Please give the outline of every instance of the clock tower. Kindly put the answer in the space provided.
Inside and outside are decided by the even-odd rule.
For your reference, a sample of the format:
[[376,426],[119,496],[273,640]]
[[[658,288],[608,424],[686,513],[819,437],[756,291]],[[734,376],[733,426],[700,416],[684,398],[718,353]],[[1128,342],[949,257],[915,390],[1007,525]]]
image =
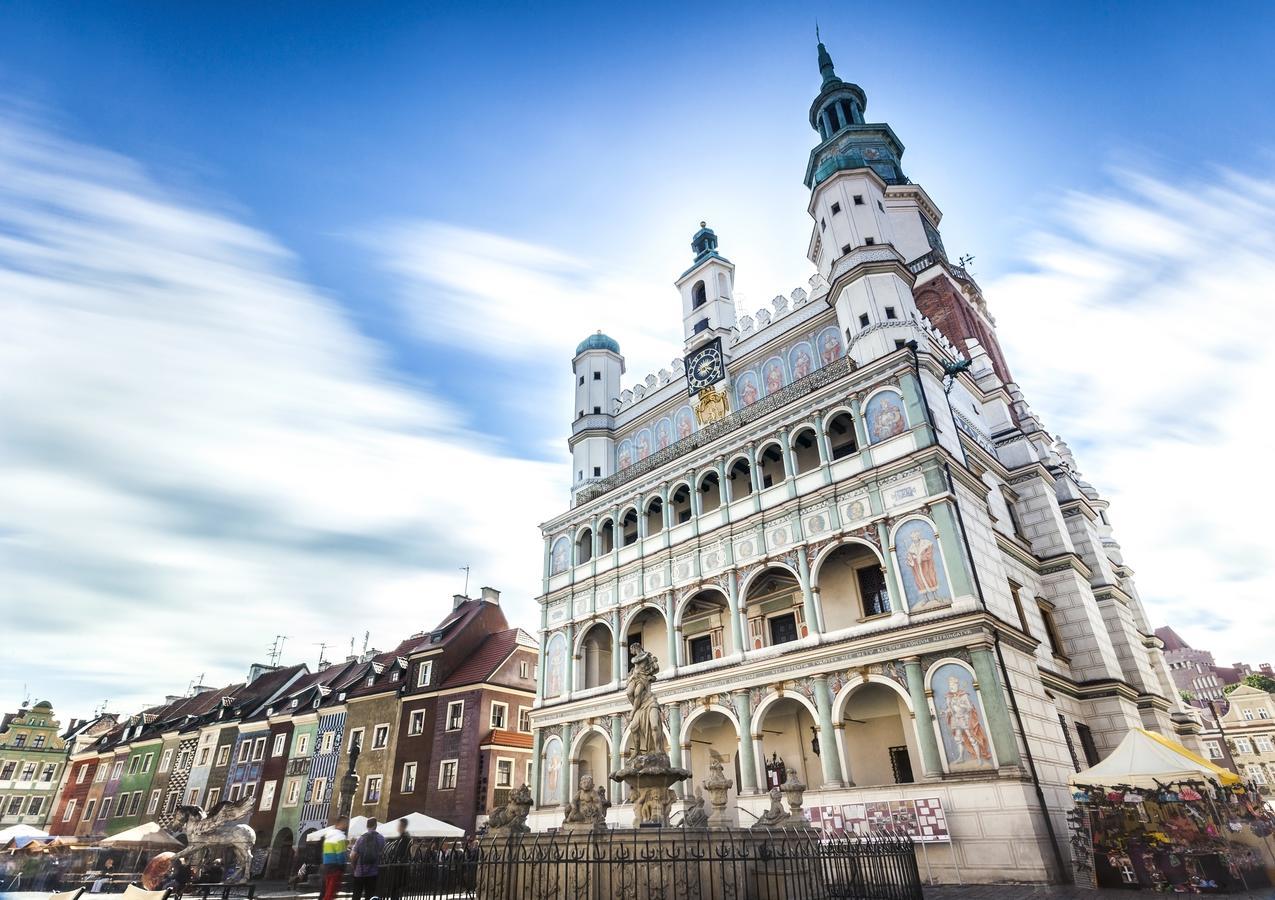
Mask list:
[[695,255],[693,265],[674,282],[682,295],[685,347],[689,357],[692,351],[716,339],[728,338],[736,327],[736,314],[733,293],[734,265],[717,252],[718,239],[714,231],[701,221],[700,228],[692,238],[691,246]]

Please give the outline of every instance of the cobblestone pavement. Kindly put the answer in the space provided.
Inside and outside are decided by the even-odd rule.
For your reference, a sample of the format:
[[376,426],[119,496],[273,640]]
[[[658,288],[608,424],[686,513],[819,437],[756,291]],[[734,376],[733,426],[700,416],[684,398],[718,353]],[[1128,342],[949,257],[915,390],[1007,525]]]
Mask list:
[[[1132,900],[1140,896],[1157,896],[1149,893],[1108,890],[1089,890],[1068,886],[1055,886],[1000,884],[991,885],[927,886],[924,890],[925,900],[1022,900],[1027,897],[1031,900]],[[1262,891],[1226,896],[1247,898],[1251,900],[1272,900],[1275,896],[1275,889],[1267,889]]]

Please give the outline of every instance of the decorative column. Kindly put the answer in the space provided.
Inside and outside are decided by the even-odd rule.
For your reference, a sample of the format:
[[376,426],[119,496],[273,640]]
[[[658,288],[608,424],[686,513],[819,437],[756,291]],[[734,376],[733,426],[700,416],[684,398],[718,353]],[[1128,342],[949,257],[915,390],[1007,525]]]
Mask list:
[[878,521],[876,525],[879,540],[881,544],[883,557],[885,561],[886,587],[892,611],[896,613],[903,613],[905,610],[896,575],[895,556],[890,540],[889,529],[884,521]]
[[966,558],[954,512],[951,505],[952,501],[944,500],[932,504],[931,513],[952,581],[952,590],[955,595],[974,595],[974,590],[970,567],[973,562]]
[[742,655],[746,652],[746,632],[739,602],[737,576],[733,569],[727,572],[728,604],[733,638],[736,651]]
[[978,692],[982,699],[993,744],[996,750],[999,765],[1015,765],[1020,763],[1019,750],[1012,727],[1004,692],[991,651],[985,648],[970,648],[971,661],[977,677]]
[[790,442],[789,428],[785,427],[780,429],[781,449],[786,472],[787,493],[790,498],[796,496],[796,466]]
[[[682,720],[680,703],[674,702],[666,707],[670,737],[670,757],[672,766],[679,768],[683,765],[681,734]],[[686,797],[684,782],[679,782],[673,787],[679,797]]]
[[568,622],[566,632],[566,644],[565,689],[565,699],[570,700],[576,688],[574,673],[575,668],[574,663],[576,653],[575,642],[575,622]]
[[854,397],[849,401],[852,413],[852,420],[860,453],[863,459],[864,469],[869,468],[873,465],[872,456],[867,433],[863,420],[861,403],[858,397]]
[[548,634],[542,625],[540,637],[540,654],[537,661],[537,699],[533,702],[537,705],[543,703],[545,697],[547,661],[547,648]]
[[622,669],[623,661],[623,639],[621,633],[621,615],[618,609],[612,615],[613,651],[612,658],[613,680],[618,686],[621,682],[623,677]]
[[740,734],[740,780],[739,793],[755,794],[757,790],[757,775],[752,733],[750,699],[747,691],[733,692],[731,696],[739,724]]
[[[611,744],[611,772],[618,772],[622,767],[623,720],[621,714],[617,713],[610,716]],[[620,796],[617,802],[624,802],[627,798]]]
[[597,574],[598,551],[599,547],[598,522],[598,518],[595,514],[591,519],[590,528],[590,575],[593,576]]
[[639,493],[636,498],[637,524],[638,543],[642,541],[648,536],[647,531],[645,506],[646,498],[644,494]]
[[841,769],[839,750],[832,722],[832,707],[830,691],[826,675],[821,674],[813,677],[814,694],[818,713],[818,733],[820,748],[820,756],[825,787],[843,787],[843,777]]
[[663,522],[662,535],[662,546],[667,548],[670,544],[670,537],[669,532],[672,526],[672,513],[668,499],[668,488],[667,483],[661,483],[659,490],[659,494],[661,501],[661,513]]
[[699,532],[699,520],[702,510],[700,494],[698,487],[698,474],[696,470],[691,469],[688,475],[690,488],[690,499],[692,530],[693,535],[698,536]]
[[546,536],[544,540],[545,551],[544,554],[542,586],[542,594],[547,594],[549,590],[549,582],[551,569],[552,551],[552,536]]
[[619,567],[619,554],[622,538],[622,527],[620,519],[620,511],[618,506],[612,508],[611,514],[612,524],[612,549],[611,553],[613,558],[612,565],[613,569]]
[[719,457],[715,462],[715,467],[718,474],[720,498],[721,502],[720,507],[722,510],[723,524],[731,522],[731,516],[729,506],[733,498],[729,487],[729,483],[726,476],[725,458]]
[[540,727],[533,730],[531,784],[527,786],[531,789],[538,803],[542,799],[541,788],[541,761],[543,742],[543,736]]
[[810,575],[808,559],[805,546],[798,546],[797,554],[799,582],[803,599],[803,609],[809,634],[818,642],[821,638],[821,630],[813,593],[810,586]]
[[679,655],[679,638],[680,628],[674,627],[675,607],[675,592],[669,591],[666,596],[665,604],[666,616],[666,625],[668,656],[668,665],[671,672],[675,675],[680,664]]
[[750,442],[746,446],[746,454],[750,469],[750,479],[752,486],[752,495],[755,500],[754,509],[759,508],[759,495],[762,488],[761,483],[760,474],[757,464],[756,449],[754,444]]
[[908,420],[917,436],[916,441],[918,448],[928,446],[934,443],[935,437],[929,423],[924,404],[923,389],[913,372],[907,372],[900,379],[900,386],[904,399],[907,412]]
[[563,750],[566,773],[560,785],[560,796],[559,801],[562,806],[569,805],[576,778],[576,764],[571,751],[574,734],[574,723],[564,723],[562,727],[562,734]]
[[930,710],[919,657],[908,657],[903,660],[905,667],[909,692],[912,704],[922,759],[923,772],[928,776],[940,776],[943,770],[932,716]]
[[816,432],[816,442],[820,460],[820,465],[826,468],[832,461],[832,456],[825,431],[822,413],[816,412],[813,417],[813,421]]

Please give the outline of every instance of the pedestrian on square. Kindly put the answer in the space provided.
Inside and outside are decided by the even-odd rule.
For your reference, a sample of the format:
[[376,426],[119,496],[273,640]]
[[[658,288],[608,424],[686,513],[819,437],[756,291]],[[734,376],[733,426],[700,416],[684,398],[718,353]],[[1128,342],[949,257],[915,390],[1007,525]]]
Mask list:
[[359,837],[354,846],[352,856],[354,866],[353,879],[352,900],[361,900],[375,896],[379,869],[386,843],[384,836],[377,832],[378,821],[370,816],[367,821],[365,833]]
[[410,861],[412,839],[408,834],[408,819],[401,819],[396,822],[397,833],[395,837],[388,841],[382,859],[384,864],[389,867],[387,890],[390,900],[400,900],[407,877],[407,867]]
[[322,846],[322,859],[324,868],[323,887],[319,900],[334,900],[339,892],[342,879],[344,875],[348,859],[348,839],[346,831],[348,824],[348,817],[340,816],[332,822],[331,826],[325,831]]

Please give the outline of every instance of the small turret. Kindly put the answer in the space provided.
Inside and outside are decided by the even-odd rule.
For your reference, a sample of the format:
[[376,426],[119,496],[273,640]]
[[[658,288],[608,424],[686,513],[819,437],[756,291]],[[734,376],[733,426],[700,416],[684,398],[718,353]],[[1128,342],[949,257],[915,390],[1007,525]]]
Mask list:
[[577,485],[589,479],[609,476],[614,470],[614,414],[620,391],[620,383],[625,367],[618,342],[599,331],[578,343],[572,366],[575,379],[575,409],[570,445],[573,457],[573,482]]
[[675,283],[682,296],[685,344],[688,351],[717,337],[730,335],[736,325],[736,313],[733,292],[734,265],[718,253],[718,237],[703,221],[691,241],[694,258],[693,264]]

